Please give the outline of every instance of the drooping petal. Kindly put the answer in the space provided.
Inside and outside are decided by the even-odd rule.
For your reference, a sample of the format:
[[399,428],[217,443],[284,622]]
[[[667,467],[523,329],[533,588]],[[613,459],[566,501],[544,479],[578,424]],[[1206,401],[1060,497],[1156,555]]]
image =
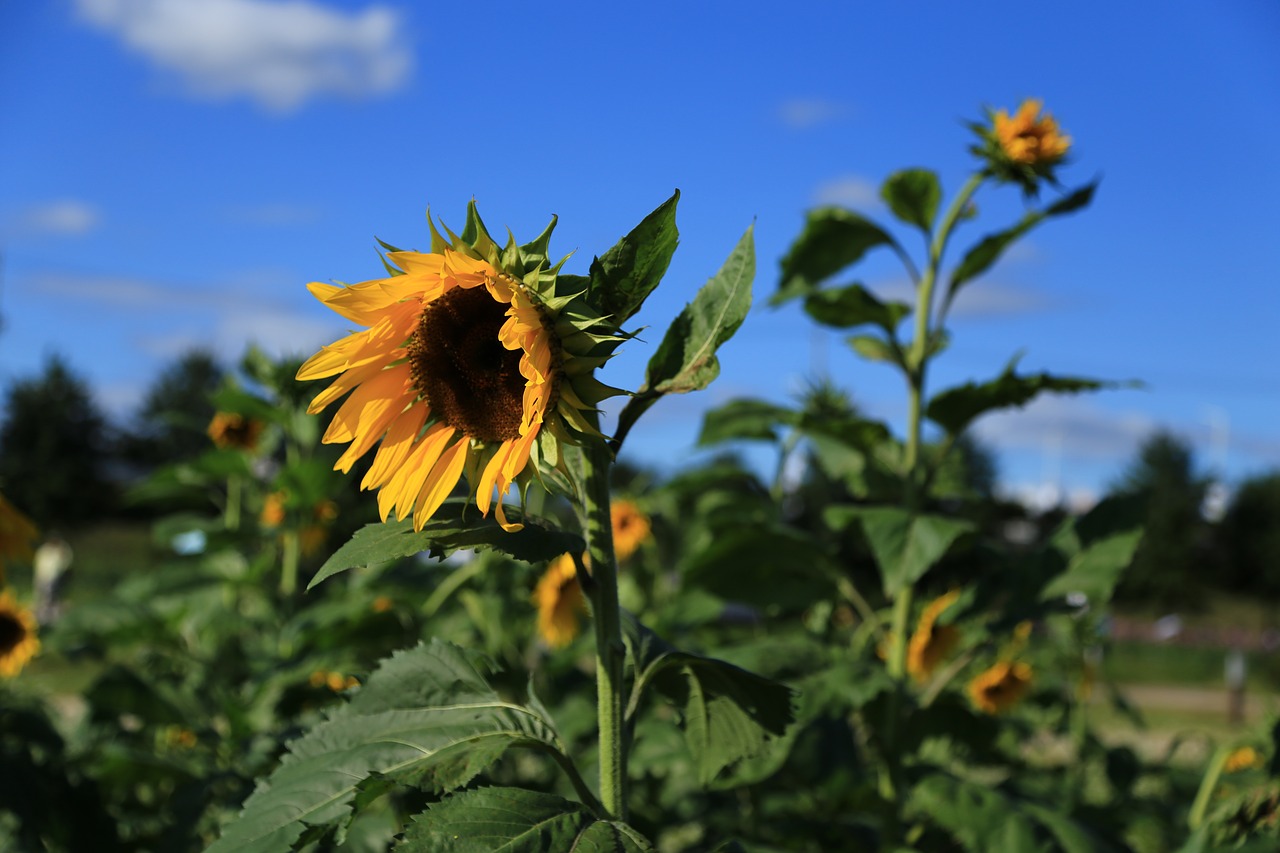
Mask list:
[[469,440],[464,436],[442,454],[431,470],[416,499],[417,509],[414,515],[414,529],[420,530],[448,496],[457,484],[461,475],[469,448]]
[[361,488],[366,490],[384,485],[400,467],[413,449],[415,440],[429,413],[427,406],[419,404],[411,406],[396,419],[388,428],[372,464],[362,481]]

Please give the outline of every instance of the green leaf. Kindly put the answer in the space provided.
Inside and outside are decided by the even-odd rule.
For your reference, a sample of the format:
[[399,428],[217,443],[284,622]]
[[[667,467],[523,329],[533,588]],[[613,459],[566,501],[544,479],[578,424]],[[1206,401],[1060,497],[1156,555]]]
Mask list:
[[525,515],[516,507],[507,508],[506,513],[509,522],[522,522],[525,527],[513,533],[505,532],[492,516],[485,518],[464,499],[453,499],[445,502],[418,533],[413,531],[411,519],[366,525],[327,560],[308,585],[308,589],[328,578],[348,569],[367,566],[424,552],[440,558],[461,549],[484,550],[493,549],[527,562],[541,562],[569,552],[580,552],[586,547],[580,536],[547,526],[547,522]]
[[1010,363],[998,378],[979,384],[971,382],[942,391],[930,400],[925,415],[952,435],[958,435],[983,413],[998,409],[1023,406],[1043,392],[1060,393],[1076,393],[1110,387],[1116,384],[1096,380],[1072,377],[1060,377],[1045,373],[1018,375],[1015,371],[1015,363]]
[[931,231],[942,193],[937,176],[933,171],[922,169],[908,169],[894,173],[882,185],[880,194],[891,210],[900,220],[918,227],[927,233]]
[[882,302],[862,285],[855,283],[836,289],[825,289],[812,292],[805,298],[805,311],[817,322],[837,328],[851,328],[859,325],[874,324],[892,334],[901,320],[911,312],[911,306],[899,301]]
[[967,251],[961,262],[951,274],[945,299],[948,305],[963,285],[984,273],[996,262],[1008,247],[1048,217],[1070,213],[1089,205],[1097,186],[1095,182],[1076,190],[1067,196],[1042,210],[1029,212],[1020,221],[1010,228],[987,235],[982,240]]
[[829,525],[838,529],[855,519],[860,522],[881,573],[882,583],[886,594],[894,596],[924,575],[926,571],[939,561],[959,537],[973,529],[971,522],[934,515],[913,515],[905,509],[889,507],[835,506],[824,511],[824,518]]
[[614,325],[620,325],[637,312],[647,297],[659,284],[668,267],[678,242],[678,233],[675,218],[680,193],[677,189],[672,197],[647,216],[644,220],[602,256],[594,259],[591,265],[588,297],[604,315],[610,316]]
[[810,536],[788,527],[771,526],[767,523],[745,524],[738,518],[738,526],[720,532],[708,546],[689,556],[681,565],[681,574],[687,587],[704,589],[724,599],[748,604],[768,610],[805,608],[814,598],[832,591],[834,570],[824,548]]
[[772,441],[778,441],[777,427],[795,424],[798,418],[797,413],[785,407],[754,399],[738,399],[705,413],[701,432],[697,443],[702,446],[710,445],[726,441],[750,439]]
[[1120,496],[1107,497],[1082,517],[1067,520],[1054,535],[1049,545],[1065,562],[1065,568],[1048,582],[1039,594],[1042,601],[1077,592],[1084,593],[1094,606],[1104,604],[1109,600],[1124,571],[1130,564],[1142,537],[1145,503],[1139,496]]
[[867,251],[880,245],[896,245],[894,238],[878,225],[860,214],[838,207],[821,207],[809,212],[804,229],[781,262],[781,280],[779,289],[770,300],[770,304],[779,305],[793,298],[807,296],[815,290],[821,282],[862,258]]
[[682,727],[702,785],[709,785],[722,770],[744,759],[757,755],[785,732],[794,719],[793,692],[789,687],[723,661],[677,650],[627,613],[623,615],[623,633],[639,683],[648,684],[682,709]]
[[[353,701],[291,743],[280,765],[248,798],[239,817],[224,828],[220,839],[208,848],[211,853],[293,850],[308,828],[345,826],[362,791],[385,780],[440,792],[463,786],[510,747],[527,746],[559,750],[558,742],[548,722],[530,708],[504,701],[486,685],[473,657],[459,647],[436,641],[397,656],[369,677],[369,699]],[[421,676],[426,686],[405,684],[405,675]],[[410,708],[417,699],[449,704]]]
[[939,772],[927,776],[911,789],[907,806],[908,812],[916,819],[924,820],[949,832],[963,849],[977,853],[1020,853],[1024,851],[1052,849],[1068,853],[1104,853],[1116,848],[1057,810],[1006,793],[989,785],[967,781]]
[[874,335],[856,335],[848,337],[847,341],[854,351],[868,360],[884,362],[903,366],[905,362],[904,355],[900,348],[892,343]]
[[398,853],[541,853],[545,851],[573,851],[577,853],[651,853],[653,847],[632,828],[619,822],[601,820],[581,805],[554,795],[515,788],[490,787],[458,793],[432,805],[427,812],[415,817],[394,849]]
[[673,321],[647,367],[645,384],[620,412],[616,435],[624,438],[636,420],[664,394],[692,392],[706,387],[718,376],[720,368],[715,351],[732,336],[744,321],[751,304],[751,286],[755,273],[753,225],[747,230],[720,270],[706,283]]

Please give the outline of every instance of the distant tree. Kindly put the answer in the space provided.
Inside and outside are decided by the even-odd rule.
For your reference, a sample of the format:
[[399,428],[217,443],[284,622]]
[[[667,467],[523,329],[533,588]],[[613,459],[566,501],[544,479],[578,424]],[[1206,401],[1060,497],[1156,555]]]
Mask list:
[[51,355],[41,376],[12,383],[6,394],[4,421],[0,424],[0,484],[9,498],[43,528],[86,522],[114,509],[118,492],[109,478],[113,441],[110,425],[94,401],[85,381],[73,374],[62,358]]
[[1169,608],[1191,605],[1198,601],[1205,586],[1215,584],[1213,555],[1209,546],[1209,526],[1200,513],[1209,484],[1208,479],[1196,472],[1192,450],[1189,444],[1170,432],[1160,431],[1146,440],[1120,480],[1112,489],[1113,494],[1130,495],[1140,498],[1146,505],[1145,532],[1132,564],[1122,579],[1117,594],[1121,599]]
[[1280,470],[1246,480],[1235,493],[1219,526],[1219,541],[1223,557],[1225,580],[1233,589],[1280,600]]
[[131,463],[144,470],[195,456],[210,448],[210,443],[206,429],[215,412],[211,396],[223,382],[225,371],[211,352],[203,349],[192,349],[163,369],[145,395],[132,428],[124,440],[124,454]]

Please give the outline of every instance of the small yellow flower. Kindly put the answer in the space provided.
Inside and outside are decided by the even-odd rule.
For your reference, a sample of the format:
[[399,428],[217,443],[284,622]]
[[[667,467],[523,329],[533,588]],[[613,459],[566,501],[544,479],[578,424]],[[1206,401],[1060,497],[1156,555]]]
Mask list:
[[959,630],[951,625],[937,626],[937,620],[959,597],[959,592],[954,590],[931,602],[924,610],[916,630],[909,641],[907,655],[907,672],[919,683],[925,682],[938,666],[954,649],[960,638]]
[[1055,165],[1064,158],[1071,144],[1071,138],[1061,132],[1055,119],[1048,112],[1041,116],[1042,102],[1037,99],[1026,99],[1013,117],[1003,108],[994,115],[993,124],[994,136],[1005,156],[1014,162],[1033,167],[1045,167]]
[[260,515],[261,526],[274,528],[279,526],[285,521],[285,505],[287,498],[286,492],[281,491],[269,493],[264,501],[263,508]]
[[975,705],[984,712],[990,714],[1000,713],[1011,708],[1021,700],[1029,688],[1032,675],[1031,667],[1022,662],[1001,661],[978,675],[969,683],[968,692]]
[[376,613],[383,613],[392,609],[393,605],[392,599],[388,596],[384,595],[380,595],[374,599],[370,608]]
[[0,594],[0,677],[10,678],[16,676],[35,655],[41,647],[37,635],[37,623],[31,611],[19,605],[8,590]]
[[535,589],[533,600],[538,609],[538,632],[549,647],[556,649],[568,645],[577,635],[581,627],[580,618],[586,611],[585,597],[577,578],[575,563],[571,555],[565,554],[552,561]]
[[33,555],[33,543],[38,536],[37,528],[27,517],[10,503],[0,493],[0,579],[2,579],[4,566],[8,564],[30,561]]
[[252,452],[256,450],[264,428],[263,422],[230,412],[217,412],[207,426],[207,433],[218,449],[238,449]]
[[190,749],[196,745],[197,737],[193,731],[177,725],[172,725],[165,728],[162,735],[164,743],[171,748]]
[[1253,746],[1245,746],[1237,749],[1228,755],[1223,766],[1223,772],[1232,773],[1257,768],[1263,766],[1263,757]]
[[317,688],[326,687],[334,692],[339,692],[359,685],[358,680],[351,676],[344,676],[340,673],[324,670],[317,670],[312,673],[309,678],[310,685]]
[[637,551],[642,544],[649,539],[651,532],[651,524],[649,519],[632,500],[622,499],[611,503],[611,517],[615,554],[618,561],[626,560]]

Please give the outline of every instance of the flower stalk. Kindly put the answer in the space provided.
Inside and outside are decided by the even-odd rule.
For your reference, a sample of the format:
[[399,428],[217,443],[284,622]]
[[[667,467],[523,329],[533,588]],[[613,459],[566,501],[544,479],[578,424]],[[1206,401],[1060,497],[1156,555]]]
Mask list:
[[626,746],[624,728],[625,686],[623,682],[625,654],[621,633],[621,622],[611,516],[609,483],[610,451],[604,444],[592,443],[581,448],[583,469],[584,497],[581,509],[591,568],[591,599],[596,638],[600,780],[600,800],[612,819],[627,821]]

